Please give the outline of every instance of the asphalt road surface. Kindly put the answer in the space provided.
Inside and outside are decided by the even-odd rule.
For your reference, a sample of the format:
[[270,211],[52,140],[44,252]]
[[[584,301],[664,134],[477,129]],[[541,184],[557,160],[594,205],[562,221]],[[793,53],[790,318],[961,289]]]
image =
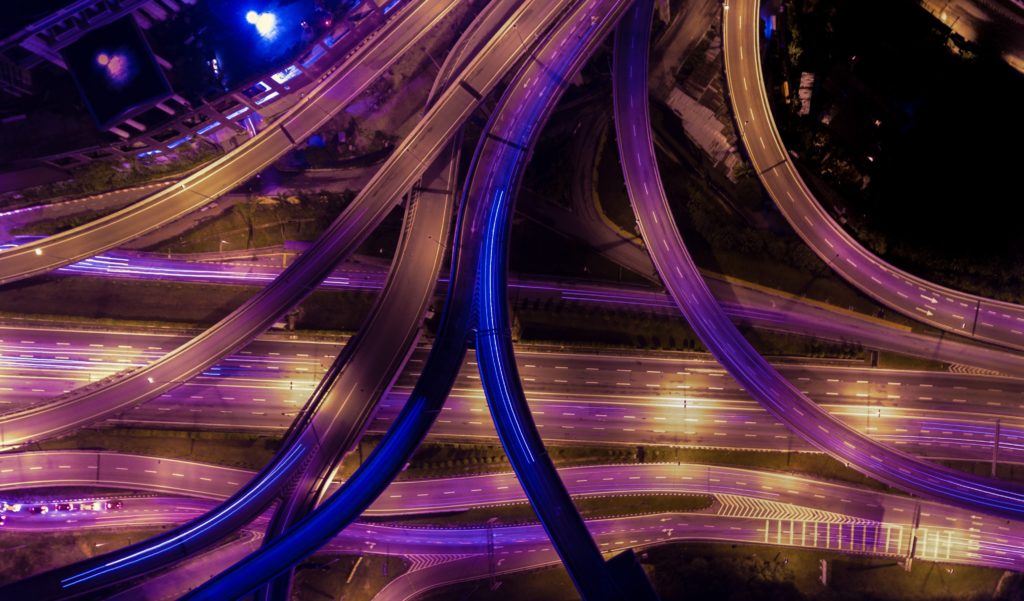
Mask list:
[[[642,443],[806,451],[809,447],[758,406],[724,370],[710,360],[686,354],[605,352],[599,354],[522,346],[517,349],[518,366],[538,424],[549,442],[578,440],[631,444]],[[838,418],[876,438],[926,456],[991,460],[996,420],[1001,420],[1000,460],[1022,462],[1024,423],[1019,416],[1024,399],[1024,382],[1011,378],[957,373],[880,370],[871,368],[780,364],[781,373]],[[191,382],[110,420],[114,424],[164,427],[280,431],[288,427],[339,350],[340,343],[298,341],[282,338],[257,340],[244,351],[226,359]],[[161,335],[18,329],[3,330],[0,402],[19,409],[43,401],[62,390],[159,356],[163,348],[176,344],[173,338]],[[478,379],[476,360],[471,353],[433,432],[435,437],[496,438]],[[384,399],[368,429],[381,434],[394,419],[418,378],[427,350],[419,348]]]
[[[717,530],[705,538],[716,539],[739,531],[750,542],[906,555],[916,534],[918,540],[916,558],[1020,569],[1024,562],[1024,523],[985,518],[946,505],[788,474],[692,464],[642,464],[579,467],[558,470],[574,497],[649,494],[707,494],[715,498],[711,507],[698,513],[646,516],[666,530],[692,519]],[[431,514],[526,501],[515,474],[505,473],[464,477],[393,482],[368,513],[382,519],[416,513]],[[123,495],[124,509],[101,512],[51,512],[41,516],[22,512],[9,514],[5,527],[15,530],[76,532],[84,529],[171,524],[186,520],[211,508],[211,499]],[[397,554],[485,553],[487,536],[484,528],[427,528],[385,523],[355,523],[334,540],[331,550],[380,552],[382,543],[395,545],[387,551]],[[495,529],[497,548],[525,540],[534,546],[545,541],[540,526],[515,529],[500,525]],[[221,467],[192,463],[174,468],[193,471],[214,480],[232,472]],[[140,489],[150,478],[143,466],[157,464],[160,459],[137,457]],[[75,462],[82,452],[39,453],[38,460],[48,455],[56,462]],[[920,518],[916,532],[913,523],[920,504]],[[592,532],[603,521],[589,521]],[[266,515],[251,528],[266,524]],[[71,499],[49,496],[51,502]],[[496,535],[515,531],[515,536]],[[80,496],[76,499],[107,498]]]

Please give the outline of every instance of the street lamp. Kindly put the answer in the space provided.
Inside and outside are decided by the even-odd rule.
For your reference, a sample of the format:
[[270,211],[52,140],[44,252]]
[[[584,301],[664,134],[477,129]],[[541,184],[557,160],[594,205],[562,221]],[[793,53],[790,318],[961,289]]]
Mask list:
[[187,384],[190,380],[156,380],[151,376],[147,376],[146,381],[150,384],[162,385],[167,384]]
[[[67,261],[71,263],[76,263],[82,259],[78,258],[72,258],[58,255],[50,253],[47,253],[47,256],[61,261]],[[33,250],[34,255],[38,257],[44,255],[44,249],[39,247],[38,247]]]
[[254,26],[261,37],[269,41],[277,37],[278,31],[278,20],[276,14],[269,12],[259,12],[251,10],[246,13],[245,18],[246,22]]

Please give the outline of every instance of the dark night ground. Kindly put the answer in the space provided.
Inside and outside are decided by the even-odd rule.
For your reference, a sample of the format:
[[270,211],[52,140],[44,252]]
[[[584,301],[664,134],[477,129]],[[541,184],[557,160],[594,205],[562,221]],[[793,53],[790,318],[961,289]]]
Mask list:
[[[639,552],[663,601],[968,601],[1012,600],[1020,598],[1020,578],[1008,578],[999,585],[1003,572],[999,570],[916,561],[908,574],[893,559],[846,556],[823,550],[784,549],[751,545],[696,543],[666,544]],[[544,601],[565,601],[579,599],[563,567],[559,566],[499,577],[500,587],[492,592],[486,579],[439,588],[425,597],[430,601],[511,601],[521,599]],[[819,559],[827,559],[829,575],[828,587],[819,583]]]
[[[1020,295],[1022,279],[1006,279],[1007,271],[1024,261],[1024,238],[1021,234],[1024,206],[1020,201],[1021,140],[1024,132],[1020,109],[1024,104],[1024,77],[981,47],[975,60],[964,60],[947,49],[936,19],[912,3],[881,0],[847,0],[817,5],[836,7],[826,20],[820,7],[810,14],[798,10],[811,2],[796,1],[796,18],[804,51],[798,68],[818,73],[812,116],[816,124],[822,108],[835,102],[840,108],[831,131],[838,142],[872,179],[863,193],[853,188],[842,190],[852,220],[882,235],[886,241],[885,257],[921,276],[933,271],[955,285],[957,274],[979,269],[982,286],[1012,288]],[[790,128],[786,136],[794,148],[807,147]],[[872,125],[876,117],[884,122],[878,129]],[[875,163],[865,162],[868,154],[875,155]],[[821,127],[806,120],[803,127]],[[798,74],[790,74],[791,87]]]

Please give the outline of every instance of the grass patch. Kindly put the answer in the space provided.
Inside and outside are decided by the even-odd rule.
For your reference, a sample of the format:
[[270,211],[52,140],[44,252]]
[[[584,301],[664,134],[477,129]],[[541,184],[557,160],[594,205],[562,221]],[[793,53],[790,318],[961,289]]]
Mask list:
[[[663,313],[625,308],[609,307],[550,298],[544,300],[512,298],[512,308],[519,326],[520,339],[536,343],[579,344],[609,347],[697,352],[708,352],[684,318]],[[835,341],[739,326],[744,336],[761,355],[772,356],[805,357],[848,360],[853,359],[866,360],[867,354],[861,344],[850,341]],[[938,363],[924,361],[919,365],[927,365],[932,369]]]
[[[822,453],[765,451],[721,449],[697,449],[661,446],[645,446],[644,451],[645,463],[673,462],[706,464],[786,472],[860,486],[894,494],[902,494],[900,491],[868,477],[836,460]],[[981,476],[990,476],[991,463],[982,461],[961,461],[937,460],[933,462],[952,468]],[[997,477],[1003,481],[1024,482],[1024,465],[1003,463],[997,465]]]
[[[400,479],[421,479],[470,474],[509,472],[512,468],[500,444],[432,442],[426,442],[418,448]],[[556,446],[548,445],[547,450],[556,467],[635,462],[635,448],[619,446]],[[368,453],[364,445],[364,453]]]
[[[865,601],[914,600],[918,601],[963,599],[982,600],[1004,598],[995,594],[1003,570],[922,561],[915,560],[911,573],[906,572],[891,559],[861,557],[820,550],[805,550],[752,545],[733,545],[706,543],[679,543],[652,548],[642,555],[644,563],[652,568],[652,580],[663,599],[768,599],[802,601],[812,599],[818,601],[856,599]],[[828,562],[828,585],[824,586],[819,581],[821,558]]]
[[104,210],[89,210],[75,214],[37,221],[13,230],[12,235],[37,235],[50,236],[85,224],[120,210],[121,207],[111,207]]
[[[629,200],[627,187],[621,169],[616,142],[617,132],[608,127],[606,135],[601,138],[598,150],[597,179],[594,185],[598,193],[597,198],[593,199],[600,211],[623,230],[632,234],[640,240],[640,234],[635,213]],[[618,169],[609,168],[613,161],[619,165]],[[600,168],[602,164],[610,166],[607,168]]]
[[5,531],[0,538],[0,551],[4,558],[4,569],[0,571],[0,585],[4,585],[41,572],[107,553],[163,532],[165,528],[121,528],[109,530],[84,530],[72,533],[18,532]]
[[[201,326],[212,324],[224,317],[261,289],[257,287],[213,284],[182,283],[167,281],[125,280],[72,276],[54,276],[48,275],[14,283],[0,291],[0,313],[27,315],[67,315],[75,318],[128,320],[152,323],[175,323],[180,325]],[[329,330],[355,330],[364,322],[377,293],[369,291],[322,290],[316,291],[300,305],[297,326],[302,329]]]
[[493,592],[489,587],[489,579],[475,580],[440,587],[429,592],[420,598],[424,601],[449,601],[455,599],[462,601],[520,601],[526,599],[534,601],[575,601],[580,599],[564,567],[554,566],[499,576],[500,586]]
[[405,572],[410,564],[399,556],[393,556],[333,554],[329,555],[313,555],[296,566],[293,594],[299,599],[343,599],[347,601],[369,601],[389,582]]
[[[991,475],[991,462],[948,460],[941,460],[936,462],[948,467],[980,476],[987,477]],[[1015,482],[1024,482],[1024,465],[1009,463],[997,463],[996,477],[1000,480]]]
[[879,351],[878,356],[878,367],[886,369],[914,370],[927,371],[948,371],[949,364],[939,361],[920,357],[916,357],[884,351]]
[[[888,492],[896,492],[889,487],[865,476],[828,456],[818,453],[686,448],[670,446],[580,445],[547,445],[548,452],[555,465],[560,468],[572,466],[638,463],[638,455],[644,463],[690,463],[760,469],[801,474],[865,487]],[[439,442],[429,441],[420,446],[399,479],[408,480],[477,474],[510,472],[512,468],[500,444]],[[367,456],[380,437],[364,437],[362,453]]]
[[87,330],[99,328],[108,329],[154,331],[178,333],[184,335],[194,335],[200,332],[200,328],[196,324],[180,323],[174,323],[163,321],[124,320],[120,319],[87,317],[68,315],[59,315],[43,313],[33,314],[6,312],[0,311],[0,320],[9,324],[13,323],[27,327],[43,327],[50,326],[56,323],[63,327],[83,329]]
[[172,322],[188,324],[210,324],[222,318],[258,291],[255,287],[239,286],[186,284],[173,282],[125,280],[72,276],[48,275],[15,283],[0,291],[0,312],[23,314],[66,315],[97,319],[123,319],[150,322]]
[[[906,572],[891,559],[860,557],[825,551],[751,545],[700,543],[675,543],[651,548],[641,553],[642,562],[663,601],[716,599],[733,600],[758,599],[776,601],[944,601],[958,600],[989,601],[1020,598],[1022,577],[1016,574],[998,587],[1005,572],[997,569],[945,564],[915,560],[912,572]],[[522,598],[543,601],[580,599],[563,566],[555,566],[500,576],[501,587],[491,592],[486,579],[456,584],[437,589],[423,598],[428,601],[459,599],[463,601],[515,601]],[[820,558],[828,562],[829,583],[826,587],[818,581]]]
[[38,186],[21,191],[16,201],[4,204],[9,208],[16,208],[41,203],[51,204],[71,198],[97,194],[126,188],[183,175],[211,161],[221,155],[223,151],[218,147],[204,144],[197,148],[182,148],[177,151],[178,159],[167,162],[147,162],[136,159],[127,159],[128,167],[124,167],[121,160],[95,161],[73,170],[70,178],[62,181]]
[[830,359],[859,360],[866,360],[867,354],[861,344],[855,342],[823,340],[817,338],[786,333],[780,333],[741,326],[739,328],[745,337],[758,352],[764,356],[807,357]]
[[[312,241],[341,213],[354,197],[352,192],[337,193],[323,192],[290,196],[266,197],[249,196],[248,200],[231,206],[222,213],[201,223],[178,237],[160,243],[147,250],[163,252],[189,253],[218,251],[222,248],[233,249],[258,248],[282,244],[287,240]],[[223,239],[227,245],[220,244]]]
[[543,276],[622,283],[648,286],[649,281],[621,267],[595,252],[587,245],[562,235],[529,219],[519,219],[514,224],[511,235],[509,262],[510,271],[518,273],[538,274]]
[[594,200],[599,210],[621,229],[636,236],[640,235],[636,222],[636,217],[629,199],[618,151],[617,140],[617,132],[610,128],[606,137],[602,139],[595,171],[597,176],[594,186],[596,196]]
[[520,339],[537,342],[570,343],[629,348],[679,350],[705,352],[705,348],[684,319],[656,313],[558,300],[550,298],[543,301],[536,299],[512,299],[513,310],[520,326]]
[[[700,511],[711,506],[714,497],[698,494],[650,494],[644,495],[585,497],[574,498],[574,502],[582,517],[592,519],[663,513],[680,513]],[[517,503],[485,507],[478,507],[460,511],[404,516],[388,516],[362,521],[397,523],[402,525],[445,526],[484,526],[491,518],[497,518],[500,525],[538,523],[535,512],[528,502]]]
[[102,429],[83,429],[65,437],[43,441],[34,446],[41,450],[100,450],[210,463],[242,469],[257,470],[267,464],[280,445],[280,437],[246,433],[128,428],[106,428]]

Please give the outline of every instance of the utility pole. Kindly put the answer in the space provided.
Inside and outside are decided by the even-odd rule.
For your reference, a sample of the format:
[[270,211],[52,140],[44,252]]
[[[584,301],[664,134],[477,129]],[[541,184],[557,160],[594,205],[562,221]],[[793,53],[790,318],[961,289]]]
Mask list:
[[500,585],[496,578],[496,562],[494,550],[495,550],[493,529],[495,524],[498,520],[495,516],[487,520],[487,547],[489,570],[490,590],[495,591]]
[[911,534],[911,539],[909,545],[908,554],[904,564],[905,571],[910,572],[911,570],[913,557],[916,551],[917,537],[917,533],[920,521],[921,509],[920,503],[917,503],[915,509],[913,524]]
[[[688,402],[686,397],[684,395],[683,400],[683,422],[681,426],[683,431],[683,440],[684,444],[688,442],[688,435],[687,431],[688,423],[687,419],[688,413]],[[684,383],[686,380],[684,374]]]
[[787,444],[786,465],[789,466],[790,464],[793,451],[792,447],[793,443],[793,436],[791,430],[787,432]]
[[996,418],[995,425],[993,451],[991,463],[991,477],[994,478],[996,477],[1001,428],[1001,420]]

